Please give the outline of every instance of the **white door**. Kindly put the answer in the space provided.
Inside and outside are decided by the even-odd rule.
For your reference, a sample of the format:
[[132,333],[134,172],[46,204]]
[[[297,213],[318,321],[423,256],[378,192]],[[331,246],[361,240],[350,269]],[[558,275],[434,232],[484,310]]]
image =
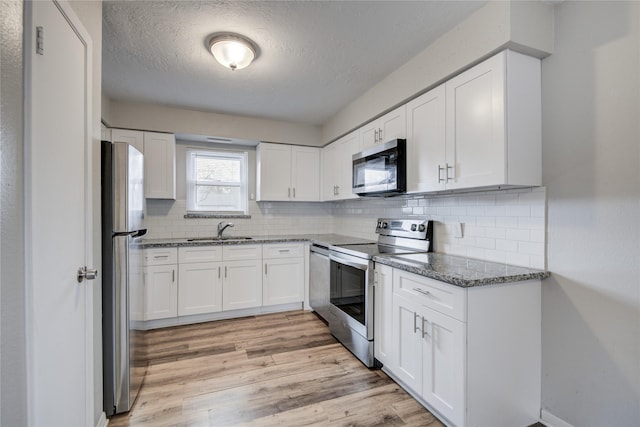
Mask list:
[[261,143],[258,147],[258,178],[259,182],[258,197],[258,201],[285,201],[290,200],[292,196],[291,179],[291,147],[287,145],[277,144]]
[[391,366],[394,374],[415,392],[421,393],[422,389],[422,350],[420,317],[418,311],[422,308],[419,304],[398,294],[394,293],[392,305],[393,309],[392,322],[395,356],[395,365]]
[[393,343],[393,336],[394,334],[392,321],[393,309],[393,282],[393,268],[389,266],[376,263],[375,268],[375,274],[374,323],[374,356],[386,367],[393,371],[395,366]]
[[[93,281],[77,282],[77,271],[80,266],[94,267],[91,257],[91,172],[90,84],[91,39],[69,7],[49,1],[25,2],[27,67],[26,128],[27,132],[25,178],[26,183],[27,277],[27,348],[29,424],[36,426],[76,426],[93,425],[93,354],[92,350],[93,308]],[[36,52],[36,35],[38,27],[43,38],[43,52]]]
[[218,312],[222,310],[222,264],[218,262],[204,262],[200,263],[195,263],[179,264],[178,311],[178,316],[201,314]]
[[304,296],[303,288],[304,282],[304,258],[284,258],[282,259],[272,259],[264,261],[263,292],[262,306],[266,306],[289,303],[303,302]]
[[177,269],[177,265],[155,265],[145,267],[144,291],[145,299],[145,320],[153,320],[177,317],[178,309]]
[[295,201],[320,201],[320,149],[313,147],[306,147],[292,146],[291,151],[292,167],[291,165],[292,196]]
[[261,271],[262,263],[260,260],[242,260],[226,262],[223,267],[223,310],[225,311],[238,309],[260,307],[262,304],[262,275]]

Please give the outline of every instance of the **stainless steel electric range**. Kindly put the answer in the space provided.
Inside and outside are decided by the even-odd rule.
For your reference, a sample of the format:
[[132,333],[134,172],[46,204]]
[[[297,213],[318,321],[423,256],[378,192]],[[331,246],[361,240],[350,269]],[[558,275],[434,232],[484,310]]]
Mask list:
[[413,219],[388,219],[382,218],[377,221],[376,230],[378,237],[378,243],[329,246],[330,273],[329,277],[330,287],[329,310],[331,314],[328,322],[331,333],[346,347],[368,367],[373,367],[374,363],[373,351],[374,326],[374,290],[373,257],[382,254],[388,255],[430,252],[433,233],[433,222]]

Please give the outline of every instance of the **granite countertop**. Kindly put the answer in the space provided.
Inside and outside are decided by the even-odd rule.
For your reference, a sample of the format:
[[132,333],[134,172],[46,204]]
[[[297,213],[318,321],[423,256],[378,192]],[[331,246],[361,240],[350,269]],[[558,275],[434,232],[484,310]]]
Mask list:
[[292,235],[270,236],[253,236],[249,239],[239,237],[236,239],[232,234],[225,235],[226,240],[198,240],[188,241],[193,238],[141,239],[139,247],[144,248],[152,248],[175,247],[198,246],[234,245],[243,244],[283,243],[292,242],[308,242],[315,243],[327,246],[332,245],[357,244],[364,243],[372,243],[373,241],[359,238],[335,234],[312,234]]
[[436,253],[427,254],[393,255],[386,256],[382,255],[373,257],[375,262],[441,281],[461,287],[470,287],[524,281],[534,279],[545,279],[551,274],[546,271],[463,257]]

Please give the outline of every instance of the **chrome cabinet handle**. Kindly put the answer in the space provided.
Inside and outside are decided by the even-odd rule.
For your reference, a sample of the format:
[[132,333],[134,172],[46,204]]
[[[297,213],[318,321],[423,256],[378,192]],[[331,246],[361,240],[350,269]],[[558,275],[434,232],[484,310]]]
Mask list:
[[172,282],[175,282],[175,271],[176,270],[172,269]]
[[224,277],[227,278],[227,266],[225,266],[225,272]]
[[293,198],[297,197],[296,196],[295,186],[293,189]]
[[96,279],[98,274],[98,270],[96,269],[90,269],[85,266],[78,268],[77,275],[77,280],[79,284],[85,280],[94,280]]
[[264,272],[266,276],[268,274],[267,269],[268,268],[266,262],[264,266]]
[[420,329],[417,326],[417,321],[416,321],[418,317],[421,317],[416,313],[414,311],[414,333],[415,333]]
[[341,187],[337,186],[336,187],[336,193],[334,194],[338,195],[340,194],[339,189]]
[[438,182],[445,182],[445,179],[443,178],[441,172],[446,169],[444,168],[439,165],[438,166]]
[[168,258],[168,255],[154,255],[154,259],[164,259]]
[[[446,164],[446,182],[449,182],[449,180],[454,180],[455,178],[455,173],[454,166],[450,166],[447,162]],[[452,169],[453,171],[453,173],[451,177],[449,175],[449,170]]]
[[379,138],[378,135],[378,130],[376,130],[378,129],[374,130],[374,142],[377,143],[378,143]]
[[221,268],[219,265],[218,272],[218,277],[220,280],[221,276]]
[[432,294],[428,291],[426,291],[419,288],[413,288],[413,292],[414,291],[426,296],[430,296]]
[[378,129],[378,134],[379,142],[382,142],[383,138],[383,129],[381,128]]
[[422,329],[422,338],[424,338],[429,336],[431,335],[427,333],[425,325],[425,322],[428,323],[428,320],[423,317],[425,316],[422,316],[422,325],[421,323]]

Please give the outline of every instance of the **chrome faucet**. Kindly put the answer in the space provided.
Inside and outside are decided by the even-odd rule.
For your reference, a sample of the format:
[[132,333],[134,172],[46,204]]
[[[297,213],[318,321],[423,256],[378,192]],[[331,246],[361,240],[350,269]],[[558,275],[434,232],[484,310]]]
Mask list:
[[229,227],[234,227],[234,224],[232,223],[226,223],[223,221],[222,221],[218,224],[217,228],[218,232],[217,233],[217,237],[218,239],[222,238],[222,235],[225,229]]

